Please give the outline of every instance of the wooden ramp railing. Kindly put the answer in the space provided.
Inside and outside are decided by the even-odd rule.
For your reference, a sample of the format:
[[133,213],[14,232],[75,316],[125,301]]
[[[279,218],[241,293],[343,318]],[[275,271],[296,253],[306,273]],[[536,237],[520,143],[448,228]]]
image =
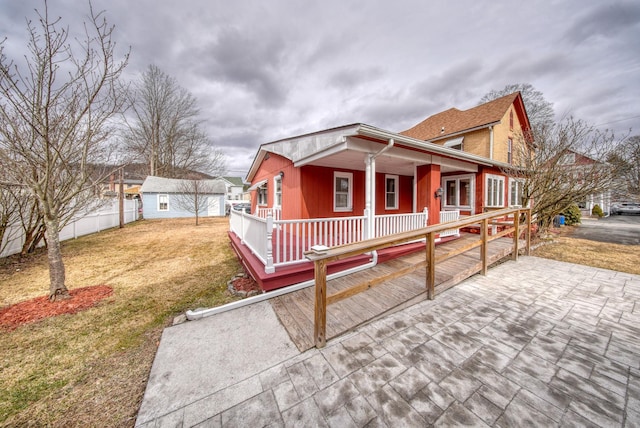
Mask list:
[[[467,217],[459,220],[435,225],[412,231],[330,248],[319,251],[309,251],[304,254],[308,259],[314,262],[315,289],[314,339],[316,347],[320,348],[326,346],[326,322],[327,306],[381,284],[390,279],[406,275],[420,268],[426,268],[426,277],[427,299],[433,299],[435,288],[435,270],[436,264],[455,256],[479,247],[482,264],[481,274],[486,275],[488,267],[487,246],[489,242],[513,233],[513,246],[512,259],[517,260],[519,251],[518,244],[523,228],[525,236],[525,253],[529,255],[531,236],[531,209],[513,208],[515,209],[504,209]],[[373,280],[369,280],[327,296],[327,265],[331,262],[420,239],[426,239],[426,259],[412,266]],[[435,257],[435,239],[439,233],[453,228],[479,227],[480,229],[479,238],[463,247],[442,255]],[[490,225],[503,230],[490,235],[489,230]]]

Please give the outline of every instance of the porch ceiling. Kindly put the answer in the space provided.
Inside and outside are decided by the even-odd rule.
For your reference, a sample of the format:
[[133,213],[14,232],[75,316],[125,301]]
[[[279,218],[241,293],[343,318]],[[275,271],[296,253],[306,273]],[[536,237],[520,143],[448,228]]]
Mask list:
[[[477,165],[457,160],[445,158],[395,146],[376,157],[376,172],[381,173],[413,176],[416,166],[434,163],[441,165],[441,172],[445,173],[457,171],[477,172]],[[364,171],[366,158],[371,153],[375,154],[387,146],[378,142],[358,138],[350,137],[337,147],[333,147],[330,153],[325,152],[321,156],[301,162],[296,166],[311,165],[343,169]]]

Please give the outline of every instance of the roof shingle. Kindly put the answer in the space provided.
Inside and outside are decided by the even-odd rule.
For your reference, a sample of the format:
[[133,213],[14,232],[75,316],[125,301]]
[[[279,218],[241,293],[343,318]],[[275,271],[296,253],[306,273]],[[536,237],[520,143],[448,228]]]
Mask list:
[[411,128],[401,132],[399,134],[422,140],[433,140],[438,139],[467,130],[484,126],[500,121],[509,108],[514,102],[519,95],[519,91],[496,99],[467,110],[462,111],[455,108],[449,109],[431,116]]

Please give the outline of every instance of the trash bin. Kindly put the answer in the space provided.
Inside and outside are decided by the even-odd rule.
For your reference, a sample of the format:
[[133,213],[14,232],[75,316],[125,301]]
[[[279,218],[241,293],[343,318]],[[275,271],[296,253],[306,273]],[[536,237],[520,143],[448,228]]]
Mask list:
[[559,226],[564,226],[565,224],[565,216],[561,214],[560,216],[559,214]]

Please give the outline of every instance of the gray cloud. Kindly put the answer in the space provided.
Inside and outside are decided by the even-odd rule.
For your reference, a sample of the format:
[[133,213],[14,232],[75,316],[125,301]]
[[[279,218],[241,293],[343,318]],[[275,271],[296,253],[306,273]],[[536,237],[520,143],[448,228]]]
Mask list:
[[611,38],[631,27],[637,27],[640,23],[640,3],[636,2],[620,2],[612,3],[606,2],[588,11],[581,17],[571,24],[566,33],[566,38],[576,44],[583,43],[594,37],[599,37]]
[[[96,10],[105,10],[107,20],[115,26],[114,38],[124,52],[129,45],[132,50],[125,78],[134,79],[153,62],[197,97],[204,125],[212,141],[225,151],[234,170],[248,168],[260,143],[359,121],[394,131],[403,130],[431,115],[451,107],[472,108],[486,92],[513,83],[530,83],[555,105],[557,114],[569,113],[592,124],[608,123],[620,130],[632,127],[640,134],[640,44],[640,5],[634,1],[594,4],[580,0],[526,2],[514,8],[511,2],[498,0],[486,4],[471,0],[426,2],[419,0],[403,0],[394,3],[329,0],[320,3],[279,0],[264,2],[230,2],[223,0],[92,0]],[[7,36],[4,53],[12,58],[25,54],[25,16],[31,16],[40,2],[0,0],[0,40]],[[50,11],[75,29],[86,17],[89,7],[74,0],[49,0]]]

